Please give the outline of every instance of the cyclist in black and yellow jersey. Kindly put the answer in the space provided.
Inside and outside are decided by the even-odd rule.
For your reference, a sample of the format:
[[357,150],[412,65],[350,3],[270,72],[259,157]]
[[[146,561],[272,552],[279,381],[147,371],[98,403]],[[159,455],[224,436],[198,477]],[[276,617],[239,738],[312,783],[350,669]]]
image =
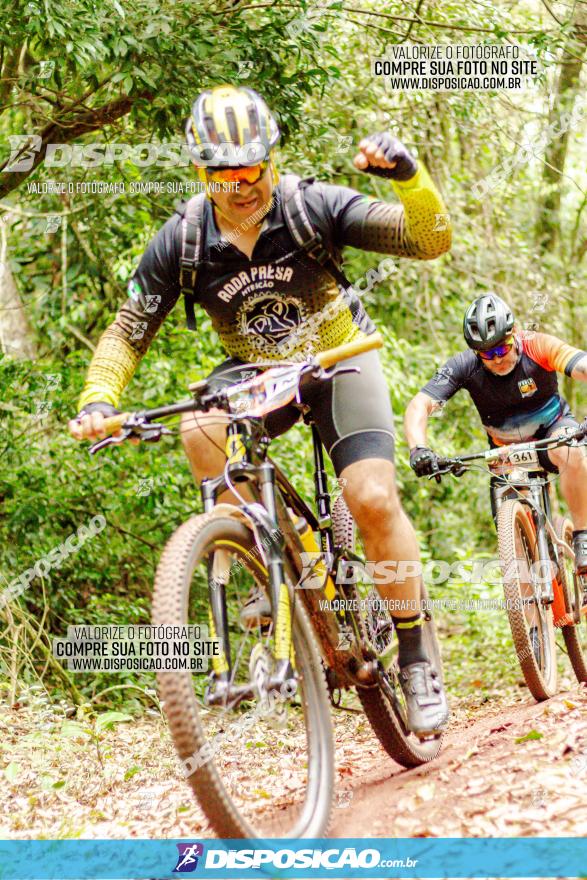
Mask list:
[[[116,413],[120,396],[158,329],[182,294],[190,327],[194,327],[193,303],[205,308],[229,358],[212,371],[211,381],[217,385],[232,384],[261,362],[299,358],[352,341],[376,329],[341,271],[341,250],[346,246],[419,259],[434,259],[449,249],[451,238],[449,219],[440,196],[425,169],[396,138],[385,132],[362,139],[354,160],[355,168],[389,179],[400,203],[385,203],[348,188],[278,174],[272,150],[280,137],[278,127],[263,99],[251,89],[220,86],[198,95],[187,125],[187,141],[206,193],[183,204],[154,236],[129,284],[129,298],[102,336],[90,366],[77,417],[69,424],[76,439],[102,437],[104,417]],[[328,381],[308,383],[303,394],[338,475],[344,479],[344,497],[358,525],[369,560],[413,561],[420,558],[415,533],[401,506],[395,484],[393,419],[388,392],[377,353],[372,350],[348,361],[361,372],[341,374]],[[436,732],[446,724],[447,708],[443,688],[423,649],[420,614],[415,614],[413,600],[419,596],[419,579],[412,577],[380,588],[382,597],[398,601],[393,616],[397,629],[402,682],[413,732]],[[224,465],[226,427],[220,412],[186,416],[182,423],[182,441],[196,480],[219,473]],[[285,432],[300,416],[299,408],[291,404],[266,419],[270,436]]]

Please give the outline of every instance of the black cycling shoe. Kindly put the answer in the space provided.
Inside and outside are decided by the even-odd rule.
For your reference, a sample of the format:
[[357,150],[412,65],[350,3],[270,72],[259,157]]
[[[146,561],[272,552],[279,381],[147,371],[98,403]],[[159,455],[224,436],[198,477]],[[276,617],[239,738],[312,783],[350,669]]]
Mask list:
[[575,555],[575,568],[578,575],[583,575],[587,574],[587,529],[573,531],[573,548]]
[[271,622],[271,607],[269,599],[261,590],[255,590],[250,593],[243,606],[239,616],[241,624],[247,629],[253,629],[257,627],[267,627]]
[[437,671],[431,665],[428,661],[420,661],[406,666],[400,669],[399,678],[401,687],[407,704],[408,728],[421,739],[442,733],[448,723],[449,711],[446,696]]

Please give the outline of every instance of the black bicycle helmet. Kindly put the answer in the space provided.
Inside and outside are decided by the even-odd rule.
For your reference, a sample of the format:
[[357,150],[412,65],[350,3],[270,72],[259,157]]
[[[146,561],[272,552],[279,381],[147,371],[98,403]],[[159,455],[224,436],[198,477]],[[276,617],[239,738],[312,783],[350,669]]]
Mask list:
[[463,326],[464,337],[469,347],[478,351],[484,351],[500,344],[511,333],[514,326],[514,318],[511,308],[497,295],[493,293],[487,293],[477,298],[468,308],[465,314]]

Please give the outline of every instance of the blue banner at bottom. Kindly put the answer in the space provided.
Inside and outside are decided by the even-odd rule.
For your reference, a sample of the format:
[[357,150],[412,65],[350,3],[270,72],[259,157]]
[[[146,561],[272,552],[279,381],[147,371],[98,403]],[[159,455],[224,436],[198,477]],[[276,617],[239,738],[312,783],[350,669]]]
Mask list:
[[503,878],[552,877],[576,878],[587,877],[587,839],[562,838],[506,838],[484,839],[454,838],[364,838],[237,840],[204,839],[182,840],[38,840],[0,841],[0,880],[161,880],[189,875],[204,880],[211,878],[238,880],[246,878],[332,878],[338,880],[345,878],[387,878]]

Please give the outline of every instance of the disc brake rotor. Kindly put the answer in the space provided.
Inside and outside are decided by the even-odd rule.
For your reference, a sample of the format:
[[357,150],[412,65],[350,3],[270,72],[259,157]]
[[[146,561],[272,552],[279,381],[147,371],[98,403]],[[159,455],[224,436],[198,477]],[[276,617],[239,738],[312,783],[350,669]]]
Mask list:
[[283,729],[287,724],[287,700],[279,693],[274,690],[269,691],[267,686],[274,667],[274,661],[269,651],[264,645],[257,643],[253,648],[250,655],[249,664],[250,679],[258,695],[259,707],[259,713],[265,722],[273,729]]

